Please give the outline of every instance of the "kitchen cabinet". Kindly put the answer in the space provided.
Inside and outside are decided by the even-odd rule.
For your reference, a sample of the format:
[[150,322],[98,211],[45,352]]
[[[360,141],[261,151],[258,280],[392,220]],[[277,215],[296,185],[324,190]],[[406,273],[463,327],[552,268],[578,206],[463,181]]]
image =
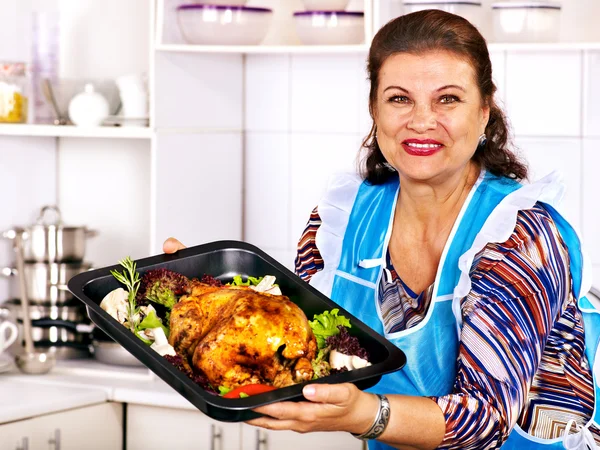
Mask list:
[[288,431],[274,431],[261,429],[244,424],[242,427],[242,445],[241,450],[304,450],[308,449],[313,450],[367,450],[366,442],[358,440],[348,433],[336,432],[323,432],[302,434]]
[[97,405],[74,409],[58,413],[51,414],[31,419],[31,444],[28,450],[121,450],[123,439],[123,406],[119,403],[104,403]]
[[0,449],[5,450],[31,450],[31,438],[32,420],[23,420],[16,422],[0,425]]
[[198,449],[215,450],[240,450],[240,423],[226,423],[215,421],[198,411],[128,404],[126,419],[126,450],[152,450],[177,449],[194,450]]
[[173,448],[189,450],[282,450],[361,450],[366,449],[363,443],[347,433],[311,433],[303,434],[287,431],[268,431],[242,423],[226,423],[215,421],[197,411],[128,404],[126,421],[127,425],[127,450],[163,450],[167,448]]
[[121,450],[123,439],[123,422],[122,405],[118,403],[104,403],[102,404],[74,409],[58,413],[50,414],[11,423],[0,425],[0,449],[9,450]]

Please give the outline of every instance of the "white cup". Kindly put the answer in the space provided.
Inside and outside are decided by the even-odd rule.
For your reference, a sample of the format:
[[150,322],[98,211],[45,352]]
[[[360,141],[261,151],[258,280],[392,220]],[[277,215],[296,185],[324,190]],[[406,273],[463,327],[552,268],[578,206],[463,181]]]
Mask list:
[[[137,119],[146,118],[149,112],[147,82],[145,74],[122,75],[115,80],[118,87],[122,104],[122,111],[121,115],[126,118],[133,118]],[[130,125],[130,123],[124,123],[124,125]]]
[[18,330],[17,326],[13,323],[9,321],[5,321],[0,324],[0,354],[14,343],[17,338],[18,334]]

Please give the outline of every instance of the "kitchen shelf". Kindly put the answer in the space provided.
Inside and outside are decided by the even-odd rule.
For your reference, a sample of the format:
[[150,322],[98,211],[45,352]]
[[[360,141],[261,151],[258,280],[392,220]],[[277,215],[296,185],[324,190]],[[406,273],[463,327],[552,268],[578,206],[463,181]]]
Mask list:
[[[338,54],[367,53],[370,47],[366,44],[354,45],[280,45],[252,45],[244,46],[210,45],[168,44],[156,45],[155,50],[161,52],[188,53],[224,53],[255,54]],[[574,42],[570,43],[499,43],[489,42],[488,49],[495,51],[549,51],[572,50],[600,50],[600,42],[582,43]]]
[[489,50],[496,51],[549,51],[572,50],[600,50],[600,42],[590,42],[586,43],[576,42],[539,43],[498,43],[490,42],[488,45]]
[[156,51],[167,52],[192,53],[230,53],[253,54],[315,54],[366,53],[369,47],[365,44],[353,45],[250,45],[244,46],[222,45],[201,45],[179,44],[162,44],[155,47]]
[[61,126],[53,125],[31,124],[0,124],[0,135],[7,136],[53,137],[77,137],[100,138],[139,139],[151,139],[155,132],[150,128],[146,127],[115,127],[111,126],[89,127],[80,127],[68,125]]

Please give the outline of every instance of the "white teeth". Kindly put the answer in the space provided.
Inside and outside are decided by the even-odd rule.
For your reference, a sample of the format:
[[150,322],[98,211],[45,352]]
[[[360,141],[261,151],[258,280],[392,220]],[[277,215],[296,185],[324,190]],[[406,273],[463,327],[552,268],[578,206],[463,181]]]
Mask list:
[[441,147],[441,144],[425,144],[411,143],[407,143],[408,146],[421,149],[430,149],[437,148]]

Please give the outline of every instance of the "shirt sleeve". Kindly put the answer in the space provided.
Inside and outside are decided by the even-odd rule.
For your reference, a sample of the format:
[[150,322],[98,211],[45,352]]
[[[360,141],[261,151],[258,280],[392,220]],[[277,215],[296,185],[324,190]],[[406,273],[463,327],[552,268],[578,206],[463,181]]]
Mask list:
[[519,213],[516,227],[509,240],[500,244],[488,244],[475,260],[471,270],[472,289],[461,303],[463,323],[460,339],[456,378],[452,394],[435,398],[446,418],[446,433],[440,449],[482,450],[498,448],[504,443],[517,420],[526,402],[528,392],[538,368],[549,335],[570,294],[570,280],[568,252],[549,213],[539,204],[533,208]]
[[316,245],[316,234],[322,222],[318,212],[317,206],[315,207],[311,214],[304,231],[302,234],[297,247],[297,255],[295,261],[295,273],[308,283],[314,274],[323,269],[324,265],[322,257]]

